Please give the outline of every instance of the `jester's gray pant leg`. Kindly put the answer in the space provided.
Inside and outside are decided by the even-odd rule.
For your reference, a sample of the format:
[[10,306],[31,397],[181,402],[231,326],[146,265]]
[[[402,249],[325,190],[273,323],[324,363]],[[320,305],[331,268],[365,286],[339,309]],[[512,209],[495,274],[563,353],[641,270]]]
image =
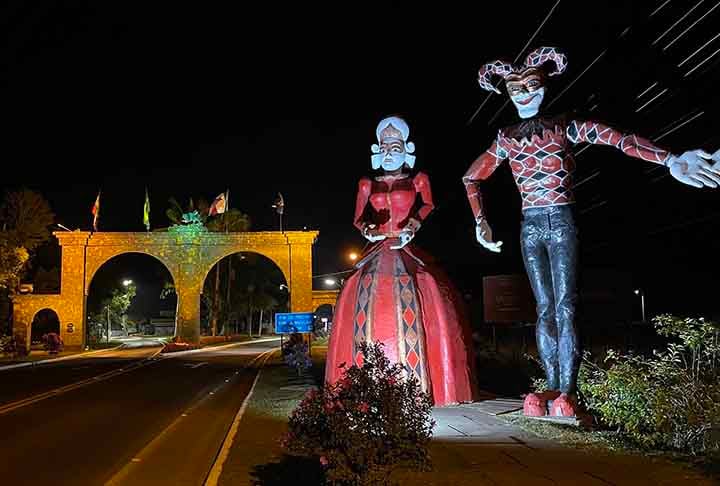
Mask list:
[[556,206],[541,208],[530,208],[523,211],[523,221],[521,231],[521,244],[524,262],[536,301],[538,318],[536,332],[538,351],[546,373],[549,390],[559,390],[564,393],[574,393],[579,363],[579,345],[574,323],[576,299],[577,236],[571,206]]

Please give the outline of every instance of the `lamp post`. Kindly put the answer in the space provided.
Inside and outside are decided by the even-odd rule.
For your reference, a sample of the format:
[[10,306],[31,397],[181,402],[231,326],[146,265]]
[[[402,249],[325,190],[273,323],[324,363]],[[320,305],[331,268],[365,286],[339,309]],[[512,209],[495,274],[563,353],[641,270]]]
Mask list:
[[636,289],[634,292],[635,294],[640,296],[641,302],[641,306],[642,322],[645,322],[645,304],[644,293],[642,289]]

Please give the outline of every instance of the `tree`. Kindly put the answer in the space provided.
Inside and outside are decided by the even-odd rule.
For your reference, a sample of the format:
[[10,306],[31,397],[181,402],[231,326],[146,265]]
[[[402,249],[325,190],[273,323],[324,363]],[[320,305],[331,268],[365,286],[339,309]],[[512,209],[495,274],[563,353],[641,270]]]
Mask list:
[[129,285],[114,289],[108,297],[101,301],[99,308],[89,317],[88,322],[90,329],[90,337],[99,340],[106,332],[108,319],[111,321],[119,322],[124,329],[125,327],[123,316],[127,315],[127,311],[136,296],[136,287],[133,283]]
[[[223,214],[211,217],[206,223],[206,227],[211,231],[216,232],[244,232],[249,230],[251,224],[249,216],[236,209],[231,208]],[[211,313],[211,327],[213,336],[217,334],[217,324],[221,309],[220,262],[215,267],[215,285],[212,294],[210,309]],[[230,279],[232,263],[232,256],[228,257],[227,272],[227,291],[225,303],[226,310],[225,315],[229,317],[230,309]]]
[[54,222],[54,215],[50,208],[49,204],[41,194],[27,189],[22,189],[6,193],[3,203],[0,209],[0,220],[2,224],[2,230],[9,242],[16,247],[24,247],[29,253],[50,238],[49,226]]
[[249,216],[237,209],[230,209],[222,214],[210,217],[206,222],[206,226],[209,231],[218,232],[225,232],[226,230],[230,232],[248,232],[251,226],[251,221]]
[[53,223],[54,217],[47,201],[39,193],[26,189],[16,191],[7,192],[0,208],[0,224],[2,228],[0,232],[0,288],[9,293],[14,292],[30,257],[30,253],[50,238],[48,227]]
[[0,288],[12,294],[19,284],[21,273],[29,257],[27,250],[21,246],[16,246],[7,239],[4,235],[0,235]]

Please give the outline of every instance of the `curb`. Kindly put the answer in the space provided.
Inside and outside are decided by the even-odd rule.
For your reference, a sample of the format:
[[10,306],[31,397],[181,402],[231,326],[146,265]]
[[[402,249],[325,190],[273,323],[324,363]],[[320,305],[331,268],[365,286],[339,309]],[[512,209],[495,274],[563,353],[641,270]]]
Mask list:
[[55,358],[50,358],[34,361],[30,361],[8,365],[0,366],[0,371],[8,370],[18,368],[32,366],[37,366],[51,362],[55,362],[75,359],[98,353],[117,350],[125,346],[125,344],[122,344],[113,348],[107,348],[93,351],[83,352],[71,355]]

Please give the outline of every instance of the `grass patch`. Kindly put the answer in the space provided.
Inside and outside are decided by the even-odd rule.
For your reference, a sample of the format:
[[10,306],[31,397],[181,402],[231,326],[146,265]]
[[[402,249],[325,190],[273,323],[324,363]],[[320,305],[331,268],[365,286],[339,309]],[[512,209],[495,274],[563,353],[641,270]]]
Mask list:
[[276,418],[286,420],[302,399],[308,390],[316,386],[314,375],[310,373],[300,376],[293,370],[280,361],[279,355],[267,363],[262,371],[262,375],[256,386],[250,405],[254,412]]
[[567,446],[613,453],[637,455],[648,457],[654,457],[683,465],[684,466],[700,470],[706,475],[714,479],[720,479],[720,457],[710,456],[695,456],[677,451],[652,450],[640,447],[618,432],[610,430],[582,429],[584,428],[525,418],[520,411],[497,416],[509,423],[518,426],[524,431],[537,437],[554,441]]

